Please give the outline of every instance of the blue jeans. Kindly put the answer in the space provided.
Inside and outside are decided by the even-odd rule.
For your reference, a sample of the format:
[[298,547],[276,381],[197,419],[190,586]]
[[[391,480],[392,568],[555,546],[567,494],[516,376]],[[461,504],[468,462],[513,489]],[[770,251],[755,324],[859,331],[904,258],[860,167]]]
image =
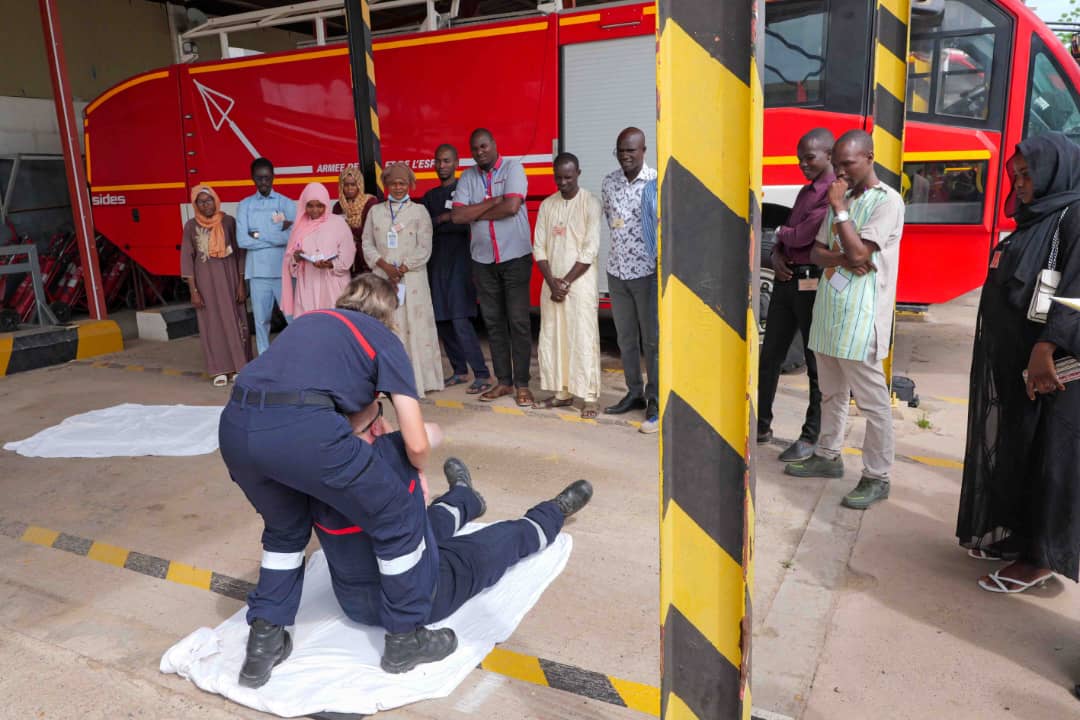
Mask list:
[[270,325],[273,308],[275,301],[281,306],[282,278],[259,278],[248,278],[250,285],[250,295],[252,303],[256,335],[257,350],[259,354],[265,352],[269,345]]

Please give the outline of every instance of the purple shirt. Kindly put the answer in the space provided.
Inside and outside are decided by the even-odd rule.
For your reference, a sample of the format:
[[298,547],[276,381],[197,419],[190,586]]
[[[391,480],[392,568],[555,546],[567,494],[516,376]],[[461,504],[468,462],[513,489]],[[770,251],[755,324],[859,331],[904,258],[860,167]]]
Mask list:
[[787,222],[776,231],[774,247],[794,264],[801,265],[811,265],[810,253],[819,229],[828,209],[827,195],[829,187],[836,177],[832,170],[826,170],[819,175],[817,179],[803,187],[799,192]]

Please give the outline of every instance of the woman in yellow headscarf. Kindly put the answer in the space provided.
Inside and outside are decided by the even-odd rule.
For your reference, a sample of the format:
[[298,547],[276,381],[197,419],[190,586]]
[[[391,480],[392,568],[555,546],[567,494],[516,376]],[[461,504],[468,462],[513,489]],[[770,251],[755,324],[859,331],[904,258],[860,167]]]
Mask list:
[[339,174],[339,200],[333,205],[332,214],[342,215],[351,229],[356,247],[356,255],[351,270],[354,275],[370,271],[364,260],[362,248],[362,231],[369,211],[378,201],[375,196],[366,193],[363,175],[357,164],[350,164]]
[[245,251],[237,246],[235,219],[221,211],[218,194],[208,185],[197,185],[191,189],[191,200],[195,216],[184,225],[181,246],[181,274],[189,286],[192,303],[196,310],[200,338],[207,371],[216,387],[222,387],[252,358],[251,335],[247,320],[246,302],[247,298],[243,275]]

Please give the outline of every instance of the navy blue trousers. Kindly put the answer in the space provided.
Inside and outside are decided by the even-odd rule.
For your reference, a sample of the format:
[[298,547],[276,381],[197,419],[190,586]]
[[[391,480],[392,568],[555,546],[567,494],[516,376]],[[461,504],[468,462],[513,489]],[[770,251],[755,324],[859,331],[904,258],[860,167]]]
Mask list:
[[[564,518],[553,501],[543,502],[529,510],[522,519],[494,523],[474,533],[455,535],[458,530],[474,518],[480,507],[475,494],[465,488],[457,487],[433,501],[427,512],[428,521],[438,545],[439,576],[431,611],[425,623],[437,622],[451,615],[473,596],[498,582],[510,567],[547,546],[561,530]],[[347,519],[328,506],[314,500],[312,507],[315,527],[328,563],[336,597],[347,617],[356,622],[379,626],[380,578],[370,537],[355,527],[349,527]]]
[[470,366],[476,379],[489,379],[490,374],[471,318],[463,317],[437,322],[437,330],[439,338],[443,343],[446,354],[455,375],[466,376]]

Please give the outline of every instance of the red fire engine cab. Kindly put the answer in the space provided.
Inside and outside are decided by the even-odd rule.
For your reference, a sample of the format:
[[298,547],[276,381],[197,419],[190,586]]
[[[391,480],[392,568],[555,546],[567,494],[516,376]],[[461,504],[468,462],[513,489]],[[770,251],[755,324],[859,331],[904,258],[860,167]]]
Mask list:
[[[475,126],[491,128],[503,155],[520,157],[528,174],[530,212],[554,189],[549,165],[554,153],[565,149],[582,159],[582,185],[599,194],[602,176],[618,167],[612,154],[618,130],[631,125],[644,129],[649,138],[647,163],[655,168],[656,5],[631,3],[457,26],[447,30],[375,37],[373,48],[383,162],[407,162],[418,174],[418,195],[436,183],[432,155],[439,143],[453,143],[468,165],[468,135]],[[336,198],[338,171],[356,158],[355,119],[346,46],[328,45],[304,50],[174,66],[140,74],[105,91],[86,108],[86,159],[96,228],[152,273],[177,275],[180,228],[190,213],[187,188],[203,182],[217,188],[227,210],[253,190],[247,171],[253,156],[266,155],[277,165],[276,189],[294,198],[308,181],[324,182]],[[1059,130],[1080,139],[1080,71],[1064,46],[1020,0],[913,0],[903,185],[908,214],[901,254],[898,302],[913,304],[943,303],[981,285],[992,245],[1014,226],[1004,213],[1007,159],[1016,143],[1027,135]],[[764,226],[782,223],[803,180],[795,156],[796,141],[810,128],[823,125],[836,133],[871,125],[873,0],[770,0],[766,4],[764,71]],[[724,107],[716,107],[714,122],[724,122]]]

